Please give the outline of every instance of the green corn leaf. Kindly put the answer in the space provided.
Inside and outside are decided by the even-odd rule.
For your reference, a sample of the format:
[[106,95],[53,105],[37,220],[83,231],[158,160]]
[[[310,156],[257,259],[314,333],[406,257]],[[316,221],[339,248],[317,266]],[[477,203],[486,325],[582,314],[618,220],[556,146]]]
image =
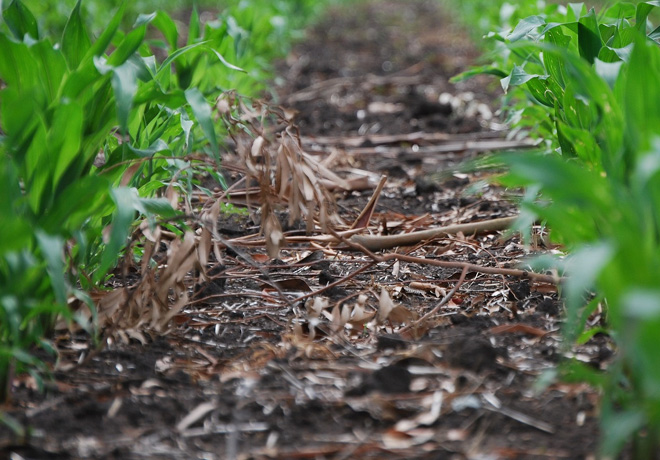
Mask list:
[[569,3],[567,10],[567,18],[568,22],[575,22],[585,14],[587,10],[583,2],[578,3]]
[[239,71],[244,73],[248,73],[245,70],[232,64],[225,60],[225,59],[219,52],[212,48],[211,49],[211,50],[217,57],[222,64],[227,67],[233,70]]
[[161,31],[171,50],[177,49],[178,33],[175,22],[163,11],[158,11],[152,23],[157,29]]
[[133,26],[133,28],[137,28],[139,27],[148,25],[152,20],[156,18],[157,14],[155,13],[151,13],[147,14],[140,14],[136,20]]
[[91,62],[88,62],[69,74],[64,81],[61,91],[61,97],[75,99],[82,97],[86,94],[93,94],[93,90],[95,86],[100,86],[104,81],[108,81],[111,77],[111,68],[105,64],[104,59],[99,57],[93,57]]
[[39,39],[38,27],[36,19],[26,6],[19,0],[13,0],[3,12],[3,18],[12,33],[18,40],[23,41],[26,35],[35,40]]
[[167,151],[169,150],[169,146],[160,138],[148,148],[144,149],[139,149],[132,147],[134,146],[129,146],[129,149],[133,152],[139,157],[145,158],[149,158],[153,157],[157,153]]
[[[562,58],[552,53],[543,54],[543,60],[547,71],[561,87],[565,87],[565,64]],[[555,27],[546,31],[545,36],[545,41],[560,48],[567,48],[570,41],[570,38],[563,33],[560,27]]]
[[596,123],[599,117],[595,105],[587,98],[580,94],[576,93],[572,84],[570,84],[566,88],[562,108],[565,119],[568,125],[574,128],[579,128],[590,132],[596,128]]
[[155,103],[162,104],[171,109],[176,109],[185,105],[186,103],[184,92],[180,90],[174,90],[166,93],[153,81],[140,86],[138,91],[135,96],[134,101],[134,106],[138,106],[147,103]]
[[34,116],[37,109],[33,104],[27,103],[23,103],[27,97],[31,101],[32,92],[20,92],[14,87],[10,87],[3,90],[0,116],[2,119],[2,128],[5,132],[6,138],[5,142],[16,147],[12,155],[14,164],[18,167],[22,167],[25,160],[26,152],[33,140],[35,131],[38,127],[40,120]]
[[202,46],[209,42],[203,41],[205,42],[200,42],[189,45],[186,46],[177,50],[166,58],[158,69],[156,74],[160,74],[163,70],[168,69],[171,63],[181,56],[195,48]]
[[508,76],[500,80],[503,90],[507,93],[509,86],[518,86],[522,85],[535,78],[540,78],[544,79],[546,76],[535,74],[530,74],[525,71],[524,68],[514,64],[514,66],[512,70]]
[[16,439],[25,439],[29,434],[28,427],[24,426],[23,422],[0,410],[0,425],[8,428]]
[[101,34],[94,42],[89,49],[85,57],[85,60],[95,56],[100,56],[107,48],[112,41],[121,23],[126,7],[126,2],[122,2],[119,8]]
[[563,361],[559,367],[562,380],[570,382],[587,382],[595,388],[602,388],[607,382],[607,376],[589,364],[581,362],[575,359]]
[[598,56],[603,45],[601,38],[597,20],[595,15],[595,11],[591,9],[588,14],[580,18],[578,24],[578,44],[580,55],[592,65],[594,61]]
[[[555,53],[565,61],[565,69],[567,80],[571,82],[575,98],[587,101],[599,115],[597,129],[594,133],[599,146],[604,155],[602,159],[606,172],[615,176],[620,174],[624,171],[617,165],[621,159],[621,144],[623,137],[623,128],[626,124],[623,120],[623,114],[615,98],[612,90],[604,80],[598,76],[594,68],[571,52],[544,44],[537,44],[544,54]],[[604,112],[608,116],[603,116]]]
[[196,42],[200,37],[200,33],[201,33],[199,16],[196,4],[194,4],[192,9],[190,18],[189,23],[187,44],[190,45]]
[[507,77],[507,73],[496,67],[488,65],[483,66],[474,67],[451,78],[449,82],[454,83],[464,81],[475,76],[484,74],[493,75],[498,77],[503,78]]
[[626,131],[629,151],[635,155],[648,151],[651,147],[651,137],[660,135],[660,103],[660,86],[657,81],[660,74],[660,50],[657,45],[647,40],[644,36],[640,35],[635,45],[631,55],[623,92],[621,97],[626,116]]
[[649,33],[648,37],[653,40],[657,42],[659,42],[660,40],[660,26],[656,28],[650,33]]
[[548,80],[537,77],[531,79],[526,82],[526,87],[529,91],[531,95],[535,100],[544,105],[548,107],[554,107],[555,99],[558,95],[553,93],[548,87]]
[[26,187],[31,191],[27,196],[29,202],[32,210],[38,215],[44,212],[51,197],[50,191],[52,182],[52,177],[51,173],[55,159],[48,155],[47,142],[47,128],[42,120],[39,120],[31,142],[27,149],[25,155],[24,170],[27,177],[27,183]]
[[627,293],[623,301],[624,309],[624,315],[628,318],[637,321],[652,320],[660,318],[660,291],[644,289],[637,289]]
[[599,334],[607,335],[610,331],[604,327],[594,327],[587,330],[578,335],[575,340],[576,344],[581,345],[585,344],[594,337]]
[[143,82],[150,82],[154,80],[156,69],[156,61],[154,56],[149,56],[143,57],[136,53],[127,59],[126,63],[130,63],[134,68],[135,73],[137,78]]
[[117,48],[107,60],[108,65],[116,67],[124,63],[129,57],[133,55],[143,43],[146,31],[146,26],[142,25],[128,33],[120,43]]
[[48,96],[49,100],[55,100],[57,96],[63,80],[67,71],[66,62],[61,52],[53,48],[51,44],[48,40],[43,40],[32,46],[30,50],[36,61],[37,67],[36,71],[40,73],[40,83],[45,89]]
[[597,59],[602,62],[611,63],[617,62],[621,60],[611,47],[607,46],[603,46],[601,49]]
[[162,198],[140,198],[135,201],[135,209],[147,217],[159,216],[166,217],[173,217],[181,213],[175,210],[167,200]]
[[77,103],[70,101],[71,102],[59,105],[54,112],[47,142],[49,153],[55,160],[55,167],[52,172],[53,176],[53,194],[58,187],[59,182],[69,166],[76,161],[84,161],[81,157],[81,141],[83,138],[83,118],[84,116],[82,107]]
[[578,154],[576,150],[574,145],[569,136],[566,135],[565,130],[569,128],[564,124],[562,124],[560,120],[561,113],[558,103],[556,105],[555,112],[560,115],[555,117],[555,125],[557,140],[560,146],[561,150],[561,154],[566,158],[575,158]]
[[586,330],[588,320],[597,310],[604,300],[602,295],[597,295],[582,307],[572,309],[568,311],[569,317],[564,327],[565,334],[569,339],[573,338],[577,344],[586,343],[600,328],[596,327]]
[[656,1],[647,1],[638,3],[635,15],[636,25],[637,30],[644,33],[646,32],[646,21],[648,16],[654,7],[660,6],[660,2]]
[[[22,363],[30,365],[39,367],[43,367],[43,363],[42,363],[35,357],[26,350],[17,347],[12,350],[12,354],[13,358],[14,358]],[[42,308],[42,311],[48,311],[50,308],[52,312],[53,305],[42,305],[36,308]]]
[[543,36],[550,30],[557,28],[564,29],[568,32],[570,32],[577,35],[578,29],[578,21],[572,22],[560,22],[562,23],[555,22],[547,23],[545,27],[542,29],[541,34]]
[[645,427],[646,419],[642,410],[634,408],[629,408],[625,410],[613,410],[612,403],[613,395],[608,394],[602,405],[601,423],[602,431],[599,457],[606,458],[615,458],[617,453],[621,451],[626,443],[633,439],[635,433],[641,430]]
[[[577,323],[578,309],[582,307],[584,295],[595,287],[599,274],[612,259],[614,255],[614,249],[611,244],[603,243],[591,245],[585,245],[570,255],[566,262],[566,269],[569,275],[564,286],[564,294],[569,312],[569,316],[575,319],[568,321],[574,324]],[[576,338],[572,336],[572,341]]]
[[119,187],[111,191],[111,195],[116,205],[111,224],[108,241],[103,251],[100,263],[94,277],[94,282],[99,282],[105,275],[115,264],[121,252],[127,243],[127,240],[130,233],[130,228],[135,216],[135,209],[133,205],[135,200],[136,190],[124,187]]
[[180,120],[181,128],[183,132],[184,146],[185,144],[186,151],[192,149],[191,137],[192,129],[194,124],[188,116],[187,112],[184,110],[179,110],[180,114]]
[[[642,395],[643,401],[639,406],[649,419],[653,420],[653,427],[657,421],[657,415],[660,410],[660,398],[657,389],[660,378],[660,356],[657,352],[660,342],[657,332],[660,327],[660,320],[657,316],[640,319],[640,321],[632,321],[633,324],[626,324],[631,332],[625,343],[632,348],[628,353],[627,360],[639,384],[638,392]],[[657,291],[650,291],[647,298],[642,297],[632,300],[639,303],[636,307],[641,307],[643,302],[658,302],[660,298]]]
[[68,19],[65,26],[62,38],[62,51],[66,59],[69,69],[76,69],[82,61],[91,46],[91,42],[82,19],[81,12],[81,0],[79,0]]
[[620,27],[616,32],[612,38],[610,45],[613,49],[622,48],[633,44],[635,40],[638,35],[638,31],[632,27]]
[[47,263],[47,269],[51,283],[57,302],[61,304],[66,304],[67,298],[67,284],[65,279],[64,252],[64,241],[61,237],[50,235],[38,229],[35,233],[39,247]]
[[147,82],[154,79],[156,75],[158,67],[157,62],[155,56],[133,56],[132,61],[140,70],[139,77],[141,81]]
[[0,181],[4,184],[0,188],[0,226],[3,236],[0,240],[0,255],[4,255],[10,252],[16,252],[30,247],[32,240],[32,229],[30,225],[30,217],[26,211],[24,204],[25,201],[14,165],[4,156],[0,154]]
[[137,77],[137,68],[130,62],[126,62],[120,66],[113,69],[112,85],[115,96],[117,108],[117,117],[123,134],[128,133],[128,122],[131,108],[133,104],[133,99],[138,90]]
[[636,8],[634,4],[629,2],[618,2],[604,11],[602,15],[607,18],[618,19],[629,18],[634,17],[636,12]]
[[590,165],[596,169],[600,169],[601,161],[601,151],[597,144],[591,131],[570,126],[558,121],[557,124],[558,137],[560,137],[560,143],[562,147],[562,153],[570,157],[576,156],[586,163]]
[[212,152],[217,162],[220,162],[219,153],[219,148],[215,132],[215,128],[213,122],[211,108],[201,92],[196,88],[192,88],[185,91],[185,96],[192,109],[193,113],[205,136],[211,145]]
[[619,76],[623,63],[622,61],[614,62],[604,62],[599,59],[595,59],[595,69],[597,73],[603,80],[607,82],[610,88],[614,88],[614,86],[619,77]]
[[135,210],[150,218],[157,216],[170,217],[176,216],[179,213],[164,199],[159,199],[143,198],[139,196],[137,190],[133,188],[123,187],[119,187],[111,190],[111,195],[116,204],[116,208],[113,217],[108,241],[104,250],[98,272],[94,276],[96,280],[101,279],[110,268],[115,264],[119,254],[126,244],[130,233],[130,229],[135,217]]
[[608,44],[612,41],[614,36],[617,32],[618,27],[616,25],[603,23],[601,22],[599,25],[599,30],[602,40],[604,44]]
[[94,217],[102,217],[109,214],[112,209],[107,199],[109,192],[109,183],[102,177],[94,175],[83,177],[67,186],[58,196],[48,214],[38,217],[38,225],[45,231],[51,233],[74,230],[82,227],[85,222]]
[[506,37],[510,42],[514,42],[520,40],[539,27],[545,25],[546,21],[544,17],[539,15],[531,16],[520,21],[511,33]]
[[4,34],[0,34],[0,77],[8,87],[15,87],[22,92],[26,92],[34,90],[40,86],[40,79],[35,59],[29,47],[25,44],[12,41]]
[[[632,187],[638,196],[648,196],[656,193],[660,193],[660,189],[658,186],[658,180],[660,177],[660,137],[653,138],[653,147],[649,152],[641,156],[635,167],[632,177]],[[657,209],[655,205],[653,209]]]
[[[0,299],[3,312],[3,332],[8,331],[10,337],[20,337],[21,315],[18,299],[13,295],[5,295]],[[19,261],[16,253],[11,253],[6,255],[6,262],[10,271],[22,275],[23,279],[17,280],[26,282],[29,274],[27,267],[17,267]],[[0,366],[2,366],[2,362],[6,355],[10,355],[12,352],[5,347],[0,347]]]
[[[545,195],[561,205],[555,205],[543,210],[542,217],[548,217],[552,213],[558,213],[557,221],[550,222],[553,226],[571,231],[572,226],[581,235],[590,235],[590,240],[599,233],[594,230],[594,220],[608,213],[611,208],[611,193],[606,182],[599,172],[589,170],[577,161],[569,161],[557,155],[505,155],[501,156],[503,162],[510,166],[509,176],[513,181],[508,184],[529,185],[539,185],[544,191]],[[563,213],[568,213],[573,208],[577,208],[581,216],[574,221],[561,217]]]

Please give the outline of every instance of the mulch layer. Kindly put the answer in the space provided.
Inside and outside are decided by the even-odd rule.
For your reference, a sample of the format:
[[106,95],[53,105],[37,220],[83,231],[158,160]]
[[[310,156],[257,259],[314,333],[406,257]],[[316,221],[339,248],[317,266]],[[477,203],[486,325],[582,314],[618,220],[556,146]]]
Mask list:
[[[82,333],[58,336],[59,359],[42,395],[30,376],[16,376],[13,401],[4,410],[30,429],[22,439],[0,425],[0,458],[46,459],[485,459],[594,458],[598,439],[598,393],[584,384],[540,380],[569,352],[561,346],[562,307],[555,285],[521,276],[506,276],[496,270],[517,267],[526,256],[559,249],[547,246],[538,228],[530,246],[503,232],[457,233],[377,252],[407,256],[376,261],[357,249],[302,239],[282,250],[279,260],[268,260],[263,246],[244,246],[240,253],[227,249],[214,281],[175,319],[176,327],[165,336],[148,335],[145,345],[133,340],[115,340],[96,351]],[[388,177],[366,229],[373,234],[394,234],[516,215],[516,193],[488,183],[485,173],[452,173],[460,163],[490,150],[523,147],[525,142],[508,140],[496,115],[497,82],[479,79],[453,85],[447,80],[474,62],[478,55],[470,40],[434,0],[367,1],[328,13],[278,66],[275,95],[268,96],[294,114],[305,150],[324,159],[338,176],[363,176],[366,186],[333,193],[343,222],[354,222],[367,205],[382,174]],[[570,355],[601,369],[611,357],[611,345],[598,335]],[[259,232],[248,216],[221,216],[219,232],[229,240]],[[494,269],[489,273],[460,269],[465,263]],[[459,262],[456,266],[431,264],[424,261]],[[436,308],[433,317],[418,320]]]

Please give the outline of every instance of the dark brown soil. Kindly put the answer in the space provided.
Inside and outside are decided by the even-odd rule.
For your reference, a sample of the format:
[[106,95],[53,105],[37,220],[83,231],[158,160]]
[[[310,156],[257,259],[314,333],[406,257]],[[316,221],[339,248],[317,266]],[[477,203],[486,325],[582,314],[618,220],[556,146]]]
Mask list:
[[[95,352],[85,336],[58,336],[60,358],[42,395],[31,376],[16,378],[13,403],[4,409],[30,430],[22,439],[0,424],[0,458],[53,459],[483,459],[594,458],[598,438],[596,393],[586,385],[549,381],[547,386],[537,385],[541,376],[558,364],[564,354],[560,332],[562,308],[554,286],[493,274],[471,273],[435,318],[416,329],[404,331],[392,317],[378,325],[367,324],[333,333],[332,305],[354,305],[364,293],[364,310],[379,311],[381,289],[386,289],[397,304],[420,316],[434,308],[458,280],[461,270],[407,262],[377,264],[323,293],[329,300],[328,316],[311,317],[301,297],[368,265],[369,259],[356,252],[324,252],[307,244],[283,250],[282,260],[256,269],[230,250],[214,284],[206,286],[202,298],[176,317],[177,326],[169,335],[148,338],[146,343],[116,341]],[[483,79],[456,86],[447,81],[478,56],[467,37],[432,0],[366,2],[329,13],[279,67],[278,100],[298,112],[296,120],[309,151],[341,153],[334,166],[339,174],[358,169],[389,176],[371,223],[392,232],[513,215],[515,210],[499,187],[488,185],[479,174],[439,174],[488,148],[487,141],[501,141],[500,124],[491,115],[496,94]],[[514,266],[539,247],[524,247],[517,238],[495,234],[457,235],[395,250],[417,256],[494,267]],[[598,368],[610,357],[610,344],[600,336],[572,354]],[[356,218],[373,191],[337,194],[340,213],[347,223]],[[255,232],[244,218],[233,216],[219,225],[227,238]],[[277,281],[286,301],[269,284]]]

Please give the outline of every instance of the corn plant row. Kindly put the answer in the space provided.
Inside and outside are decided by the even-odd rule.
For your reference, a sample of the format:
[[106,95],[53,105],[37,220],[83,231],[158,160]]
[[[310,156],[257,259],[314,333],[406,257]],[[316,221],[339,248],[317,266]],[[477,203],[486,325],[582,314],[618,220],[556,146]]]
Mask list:
[[[76,3],[59,36],[53,38],[21,0],[13,0],[3,9],[0,27],[0,275],[0,403],[9,397],[14,374],[29,371],[40,381],[48,366],[34,355],[35,348],[55,351],[50,342],[57,320],[76,322],[96,335],[95,305],[90,292],[104,288],[125,250],[133,229],[141,222],[148,227],[164,219],[173,233],[183,236],[186,224],[180,219],[177,225],[177,195],[188,201],[192,191],[209,192],[199,183],[200,171],[212,176],[220,185],[225,182],[219,170],[225,128],[213,120],[213,105],[220,95],[229,91],[252,97],[263,90],[269,62],[286,51],[297,29],[316,12],[322,2],[299,0],[249,0],[226,9],[213,20],[203,22],[194,7],[187,25],[181,24],[163,11],[139,15],[128,30],[121,29],[126,20],[126,1],[106,19],[102,31],[94,37],[86,25],[81,0]],[[72,304],[87,304],[88,314],[73,311]],[[141,253],[133,248],[129,255],[139,261]]]
[[[527,190],[522,219],[528,224],[539,219],[548,223],[553,240],[565,246],[568,256],[549,261],[536,261],[537,266],[558,268],[569,277],[562,290],[567,309],[565,332],[566,345],[586,342],[596,333],[607,333],[617,342],[617,360],[604,372],[570,360],[560,369],[564,378],[585,380],[603,389],[601,412],[601,454],[606,458],[616,458],[624,448],[631,449],[634,458],[656,458],[660,450],[660,242],[660,54],[660,29],[653,26],[648,17],[660,2],[643,1],[636,4],[621,2],[597,12],[579,3],[562,6],[553,4],[541,9],[536,2],[522,2],[525,12],[536,6],[537,12],[487,35],[495,42],[492,64],[472,70],[458,79],[477,73],[498,75],[503,89],[509,92],[509,115],[514,131],[539,138],[538,152],[499,156],[510,170],[501,180],[510,186],[524,186]],[[598,309],[605,313],[603,327],[587,328],[589,317]],[[511,17],[515,8],[505,4],[503,17]]]

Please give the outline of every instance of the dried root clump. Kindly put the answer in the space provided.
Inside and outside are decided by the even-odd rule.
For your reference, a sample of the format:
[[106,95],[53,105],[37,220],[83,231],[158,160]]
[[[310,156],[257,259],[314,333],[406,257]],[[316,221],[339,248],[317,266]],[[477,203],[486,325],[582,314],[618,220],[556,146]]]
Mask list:
[[[317,158],[304,151],[297,128],[292,123],[290,114],[255,101],[252,109],[241,100],[228,103],[224,97],[216,106],[221,116],[232,129],[232,136],[236,144],[240,163],[249,182],[258,185],[258,192],[262,231],[265,237],[269,256],[275,259],[286,242],[281,223],[276,214],[276,210],[287,209],[289,226],[298,220],[304,220],[308,234],[318,228],[325,231],[330,224],[339,224],[340,220],[335,212],[334,199],[327,186],[331,184],[342,189],[350,189],[346,181],[331,171]],[[233,106],[239,109],[228,110]]]

